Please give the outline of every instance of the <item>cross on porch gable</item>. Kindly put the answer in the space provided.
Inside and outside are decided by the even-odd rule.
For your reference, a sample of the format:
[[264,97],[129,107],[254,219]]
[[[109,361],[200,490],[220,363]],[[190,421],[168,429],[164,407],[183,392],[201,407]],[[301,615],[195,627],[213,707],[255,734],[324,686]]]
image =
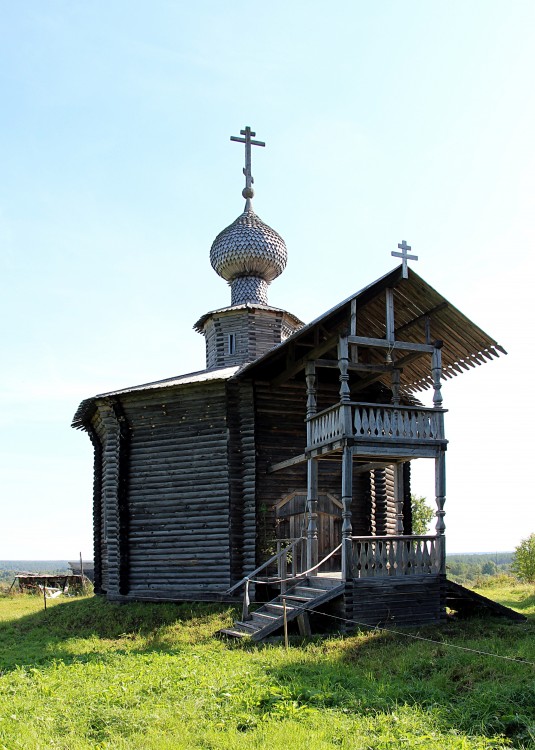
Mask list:
[[391,252],[391,255],[397,257],[402,258],[402,278],[408,278],[408,267],[407,260],[418,260],[418,256],[414,255],[410,255],[409,252],[411,250],[411,246],[407,245],[406,241],[404,240],[400,243],[398,243],[398,247],[401,251],[401,253],[394,251]]
[[231,141],[243,143],[245,144],[245,167],[243,170],[246,180],[246,184],[245,189],[241,192],[244,198],[249,199],[254,196],[254,192],[252,188],[254,181],[251,171],[251,145],[265,147],[265,142],[255,140],[251,140],[257,135],[249,126],[245,126],[245,130],[240,130],[240,134],[245,137],[242,138],[234,136],[229,137]]

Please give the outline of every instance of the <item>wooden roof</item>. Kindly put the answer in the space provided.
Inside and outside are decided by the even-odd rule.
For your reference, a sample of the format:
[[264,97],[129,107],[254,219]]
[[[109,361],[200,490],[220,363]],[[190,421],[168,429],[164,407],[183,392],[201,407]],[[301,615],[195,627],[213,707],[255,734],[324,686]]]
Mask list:
[[[250,364],[202,371],[101,394],[82,401],[73,419],[72,426],[82,430],[94,411],[96,399],[134,392],[203,382],[220,379],[225,380],[252,377],[259,379],[285,381],[297,375],[302,378],[305,363],[308,359],[335,358],[339,334],[349,332],[352,302],[354,299],[357,311],[357,332],[359,336],[384,339],[386,334],[385,311],[385,289],[394,289],[395,339],[416,343],[426,343],[426,319],[428,319],[431,341],[439,340],[443,342],[442,354],[443,378],[450,378],[507,352],[496,341],[477,326],[410,268],[407,279],[402,278],[402,267],[400,266],[346,299],[310,323],[304,326],[283,342]],[[401,379],[402,390],[407,394],[424,390],[432,384],[428,357],[422,356],[403,364]],[[364,387],[373,382],[380,383],[389,388],[391,384],[389,374],[371,376],[352,373],[352,389],[360,383]],[[384,364],[385,350],[368,349],[363,355],[369,364]],[[396,364],[405,354],[394,347],[390,354]],[[334,370],[331,377],[338,378]]]
[[[426,343],[426,318],[428,322],[431,343],[440,339],[443,343],[442,353],[443,377],[450,378],[498,356],[500,352],[506,354],[505,349],[475,324],[410,268],[407,279],[402,278],[402,267],[400,266],[348,298],[296,332],[284,342],[254,362],[241,369],[235,377],[261,377],[285,379],[301,371],[305,360],[331,356],[336,359],[336,345],[338,336],[349,331],[352,301],[355,300],[357,311],[357,332],[359,336],[384,339],[386,335],[385,289],[394,289],[395,339],[415,343]],[[423,356],[402,365],[401,386],[408,392],[421,391],[432,385],[428,357]],[[385,350],[368,349],[366,355],[368,364],[384,364]],[[391,355],[395,363],[400,361],[405,353],[396,350],[394,345]],[[385,375],[373,378],[389,386],[389,376]],[[369,376],[361,376],[361,380],[370,380]]]

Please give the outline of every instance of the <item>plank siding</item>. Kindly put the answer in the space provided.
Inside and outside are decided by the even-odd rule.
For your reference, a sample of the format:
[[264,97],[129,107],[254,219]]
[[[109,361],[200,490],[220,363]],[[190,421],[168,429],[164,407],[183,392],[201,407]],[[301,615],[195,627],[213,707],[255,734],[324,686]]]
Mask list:
[[421,625],[437,623],[445,618],[445,576],[413,576],[410,580],[377,579],[373,580],[354,579],[347,581],[344,596],[345,617],[355,621],[353,624],[348,624],[348,631],[356,629],[359,625],[388,627]]
[[158,391],[127,394],[122,398],[122,407],[130,429],[128,489],[128,596],[135,598],[194,598],[198,591],[200,599],[226,590],[230,584],[228,436],[225,385],[222,381],[195,384]]

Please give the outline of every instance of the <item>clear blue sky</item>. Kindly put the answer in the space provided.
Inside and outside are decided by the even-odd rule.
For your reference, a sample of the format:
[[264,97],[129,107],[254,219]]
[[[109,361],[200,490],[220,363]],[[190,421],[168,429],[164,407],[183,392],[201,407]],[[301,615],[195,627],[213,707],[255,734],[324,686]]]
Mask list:
[[[532,480],[533,364],[534,133],[535,5],[532,0],[327,2],[277,0],[252,6],[239,2],[37,1],[2,2],[0,34],[0,213],[2,362],[0,424],[1,559],[91,557],[92,450],[87,436],[69,429],[70,421],[80,399],[105,391],[203,368],[204,340],[191,329],[199,315],[230,302],[229,288],[211,269],[208,258],[211,241],[242,209],[242,148],[228,139],[249,123],[268,147],[254,151],[255,210],[285,238],[290,253],[287,271],[270,287],[270,302],[308,321],[394,266],[390,252],[404,238],[420,258],[414,269],[507,349],[510,355],[444,384],[448,450],[447,538],[449,551],[510,550],[535,527]],[[415,491],[432,497],[433,488],[428,465],[415,472]]]

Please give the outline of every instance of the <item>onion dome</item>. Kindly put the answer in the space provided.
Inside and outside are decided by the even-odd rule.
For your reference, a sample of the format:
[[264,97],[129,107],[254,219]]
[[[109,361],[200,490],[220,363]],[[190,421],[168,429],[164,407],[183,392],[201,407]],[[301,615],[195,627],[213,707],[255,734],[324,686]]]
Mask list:
[[229,226],[218,234],[211,247],[210,256],[211,264],[215,271],[231,285],[231,306],[249,303],[267,305],[267,288],[271,281],[281,274],[287,264],[287,251],[285,243],[279,234],[261,220],[253,211],[251,202],[254,195],[252,185],[254,181],[251,171],[251,145],[264,147],[266,143],[252,139],[257,135],[247,126],[239,132],[241,137],[231,136],[230,140],[245,144],[245,167],[243,171],[246,183],[242,193],[246,201],[244,212]]
[[232,305],[248,303],[267,304],[267,286],[284,271],[287,261],[287,248],[281,236],[258,217],[252,209],[250,198],[247,198],[245,210],[233,223],[218,234],[211,247],[210,256],[211,264],[215,271],[231,285]]

